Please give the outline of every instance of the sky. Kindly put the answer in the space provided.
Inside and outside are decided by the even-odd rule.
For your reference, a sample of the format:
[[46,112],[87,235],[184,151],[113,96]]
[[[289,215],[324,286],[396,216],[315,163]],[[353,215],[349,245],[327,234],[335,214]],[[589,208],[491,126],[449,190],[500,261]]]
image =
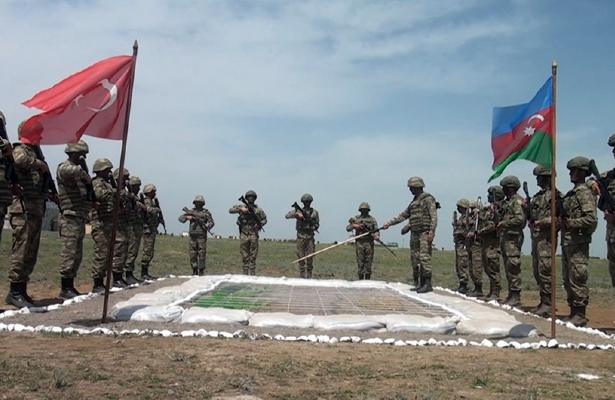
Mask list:
[[[183,206],[190,206],[195,194],[203,194],[216,222],[215,234],[237,235],[236,218],[227,211],[246,190],[255,190],[269,220],[263,238],[294,238],[294,224],[283,217],[303,193],[310,192],[321,217],[320,242],[346,239],[345,226],[362,201],[370,202],[372,213],[381,224],[403,210],[412,199],[406,185],[408,177],[418,175],[441,204],[435,245],[452,249],[452,215],[457,198],[485,198],[492,161],[490,142],[492,108],[528,102],[550,75],[552,60],[558,61],[557,132],[558,187],[565,192],[571,188],[565,161],[580,154],[594,159],[603,171],[614,164],[607,138],[615,129],[615,93],[613,85],[615,1],[469,1],[111,1],[6,1],[0,1],[0,34],[3,52],[0,64],[0,108],[6,115],[8,132],[15,141],[18,122],[37,112],[20,104],[37,92],[102,59],[132,52],[133,40],[138,39],[139,49],[125,167],[145,183],[155,183],[170,232],[179,233],[188,228],[177,221]],[[120,142],[84,137],[90,146],[89,163],[104,156],[119,164]],[[531,192],[537,191],[530,161],[517,161],[505,171],[529,182]],[[606,256],[605,227],[601,220],[591,247],[592,256]],[[47,146],[43,149],[52,168],[64,159],[63,146]],[[408,238],[400,235],[401,224],[382,233],[383,240],[407,246]],[[525,253],[529,253],[529,237],[526,233]]]

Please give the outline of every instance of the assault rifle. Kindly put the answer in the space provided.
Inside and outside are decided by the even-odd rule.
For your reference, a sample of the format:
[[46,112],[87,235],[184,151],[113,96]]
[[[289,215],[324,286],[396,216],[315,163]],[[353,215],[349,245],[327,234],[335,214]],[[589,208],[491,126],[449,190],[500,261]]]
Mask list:
[[190,209],[187,207],[183,207],[182,211],[183,211],[185,216],[191,216],[198,225],[205,229],[213,236],[215,235],[207,225],[203,219],[202,216],[197,215],[195,211]]
[[598,208],[603,211],[611,213],[615,212],[615,202],[613,198],[608,190],[609,183],[615,178],[615,170],[609,171],[605,177],[601,176],[594,160],[592,159],[589,166],[591,172],[594,176],[599,186],[600,190],[600,195],[598,203]]
[[472,242],[476,242],[478,234],[479,220],[480,214],[480,210],[482,206],[482,201],[481,196],[478,196],[476,203],[476,206],[473,212],[474,213],[474,217],[473,226],[472,225],[473,231]]
[[265,231],[258,217],[254,208],[247,200],[243,194],[238,200],[244,204],[248,210],[249,214],[254,218],[259,229],[259,231],[262,230],[263,232]]
[[43,192],[46,197],[45,200],[49,200],[49,192],[52,196],[51,199],[58,207],[61,215],[62,211],[58,197],[58,193],[57,188],[50,171],[49,166],[46,161],[40,145],[32,145],[32,148],[35,153],[37,158],[44,163],[47,167],[47,171],[43,175]]
[[522,187],[523,185],[523,189],[526,199],[526,203],[524,207],[524,211],[529,224],[531,229],[533,229],[534,221],[534,219],[531,214],[531,210],[530,206],[531,200],[531,196],[529,193],[528,185],[527,181],[524,181]]
[[12,155],[12,146],[8,144],[2,147],[2,161],[4,165],[5,169],[5,177],[9,183],[11,192],[14,195],[19,199],[20,203],[25,218],[27,221],[27,212],[24,201],[24,198],[21,186],[19,184],[17,173],[15,169],[14,162]]
[[[291,205],[295,210],[295,211],[301,213],[301,214],[306,222],[309,224],[311,222],[312,218],[311,213],[308,213],[303,210],[296,201]],[[315,229],[315,232],[319,233],[318,229]]]
[[155,206],[159,209],[159,221],[160,223],[163,227],[165,235],[167,234],[167,230],[166,225],[161,207],[159,201],[157,197],[154,198],[154,202]]
[[[96,201],[96,198],[92,183],[90,182],[85,184],[86,192],[86,196],[87,200],[93,203],[97,202]],[[89,171],[85,158],[81,157],[80,157],[78,162],[80,166],[85,173],[89,175]]]
[[[364,223],[360,225],[361,227],[361,233],[363,233],[368,232],[372,234],[377,232],[381,229],[378,228],[374,230],[372,230]],[[396,253],[389,247],[379,238],[374,238],[375,242],[376,241],[395,256],[396,256]]]

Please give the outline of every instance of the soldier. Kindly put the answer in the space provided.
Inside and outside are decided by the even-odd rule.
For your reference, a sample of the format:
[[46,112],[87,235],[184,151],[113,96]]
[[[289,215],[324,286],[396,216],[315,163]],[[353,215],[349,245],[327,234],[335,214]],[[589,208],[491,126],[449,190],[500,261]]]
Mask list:
[[158,231],[158,227],[162,222],[161,216],[162,212],[156,197],[156,187],[152,184],[146,184],[143,190],[144,198],[143,198],[145,221],[143,235],[143,250],[141,260],[141,279],[146,280],[155,280],[158,278],[149,274],[149,266],[154,256],[155,242]]
[[[612,286],[615,287],[615,214],[605,209],[604,214],[604,218],[607,222],[606,236],[607,248],[607,257],[609,261],[609,270],[612,282]],[[611,170],[606,174],[608,179],[608,191],[613,199],[615,196],[615,170]],[[613,147],[612,152],[615,157],[615,133],[608,138],[608,145]]]
[[205,198],[201,195],[197,195],[193,201],[194,207],[191,211],[184,207],[184,213],[179,218],[179,222],[184,223],[190,220],[189,229],[189,251],[190,261],[192,268],[192,275],[196,275],[201,276],[205,274],[206,266],[207,233],[212,229],[215,223],[211,214],[208,209],[204,208],[205,202]]
[[249,190],[243,197],[247,203],[233,206],[229,209],[229,213],[234,214],[238,214],[237,223],[240,233],[240,250],[243,262],[243,273],[247,275],[255,275],[255,269],[256,259],[258,252],[258,245],[259,233],[262,228],[267,222],[266,214],[255,202],[257,195],[254,191]]
[[437,224],[437,211],[438,205],[434,197],[430,194],[424,191],[424,183],[422,178],[418,177],[411,177],[408,181],[408,187],[414,197],[409,206],[396,217],[384,224],[383,229],[387,229],[391,226],[408,219],[411,233],[410,245],[413,274],[413,281],[418,293],[423,293],[432,291],[431,281],[432,273],[431,258],[432,248],[432,244],[435,237],[435,231]]
[[[95,176],[92,180],[93,189],[96,199],[96,206],[92,209],[90,213],[92,228],[92,236],[94,243],[94,260],[92,266],[92,270],[93,286],[92,293],[102,293],[105,291],[104,280],[106,276],[107,266],[107,262],[109,255],[109,249],[112,233],[112,215],[115,202],[115,198],[116,190],[111,176],[113,165],[108,159],[102,158],[95,161],[92,168]],[[114,271],[114,279],[120,271]]]
[[[360,280],[366,279],[367,280],[371,279],[371,269],[373,261],[374,251],[374,240],[379,238],[379,232],[374,232],[355,240],[355,247],[358,269],[358,276]],[[346,228],[347,232],[355,231],[355,236],[368,232],[374,231],[378,229],[378,225],[376,220],[373,216],[369,215],[370,207],[367,202],[360,203],[359,210],[360,214],[349,219],[349,223]]]
[[503,190],[501,186],[492,186],[488,188],[488,200],[490,204],[483,207],[480,214],[478,228],[478,235],[480,239],[481,247],[481,256],[485,272],[490,281],[490,290],[485,300],[499,300],[500,290],[501,292],[500,267],[501,263],[500,256],[500,239],[496,227],[500,220],[501,208],[501,203],[505,197]]
[[143,282],[134,275],[134,269],[140,246],[144,228],[144,218],[145,206],[138,196],[141,188],[141,181],[139,177],[133,175],[129,177],[128,186],[129,219],[128,236],[128,253],[124,269],[125,275],[125,281],[130,285]]
[[[123,168],[123,176],[122,185],[120,188],[119,168],[116,168],[113,173],[113,178],[116,188],[120,194],[120,206],[118,210],[117,226],[114,246],[113,259],[113,287],[125,288],[130,285],[124,278],[124,270],[126,265],[128,254],[129,232],[133,210],[132,209],[132,204],[129,197],[129,193],[127,188],[130,175],[128,169]],[[131,284],[139,283],[135,278]]]
[[[296,219],[297,243],[297,257],[301,258],[315,251],[315,241],[314,236],[319,227],[319,215],[318,211],[312,208],[311,205],[313,198],[310,194],[306,193],[300,198],[304,208],[297,207],[286,214],[285,219]],[[313,258],[311,257],[306,260],[299,261],[299,273],[301,278],[312,278],[313,266]]]
[[589,245],[591,241],[591,237],[597,226],[597,211],[595,198],[590,188],[586,185],[585,180],[590,174],[589,170],[590,160],[581,156],[568,160],[567,167],[570,171],[570,179],[574,186],[564,197],[562,201],[562,209],[558,221],[561,228],[562,252],[562,272],[564,284],[567,295],[567,300],[570,307],[570,314],[567,320],[576,326],[585,326],[588,321],[586,317],[586,309],[589,299],[589,290],[587,285],[588,275],[587,269],[589,256]]
[[459,282],[459,286],[456,291],[462,294],[466,294],[468,291],[469,269],[469,259],[468,252],[466,248],[467,227],[468,211],[470,204],[469,200],[465,199],[459,199],[456,204],[459,215],[457,218],[457,212],[453,221],[453,236],[455,248],[455,258],[456,272]]
[[[551,271],[552,267],[551,260],[551,171],[542,166],[536,166],[532,172],[536,176],[537,184],[541,190],[532,197],[528,207],[528,218],[532,241],[532,261],[534,276],[539,287],[540,298],[540,302],[533,310],[534,313],[543,317],[549,317],[551,310]],[[557,196],[561,196],[558,192]]]
[[[45,162],[37,157],[37,151],[34,145],[25,142],[15,144],[13,151],[14,168],[19,182],[23,189],[23,200],[15,195],[9,210],[10,220],[13,231],[13,239],[12,250],[9,262],[9,272],[10,290],[6,298],[7,303],[19,308],[33,306],[32,298],[27,294],[27,283],[37,261],[42,224],[45,208],[45,202],[47,198],[57,203],[58,199],[50,190],[48,183],[49,168]],[[21,139],[24,127],[22,122],[18,129],[18,134]]]
[[477,201],[471,201],[467,220],[468,226],[466,240],[466,248],[468,252],[468,256],[470,261],[470,274],[474,287],[472,291],[467,295],[471,297],[483,297],[482,286],[482,282],[483,268],[482,259],[480,238],[477,234],[478,230],[480,208],[483,206]]
[[7,208],[12,202],[12,194],[15,193],[15,195],[21,197],[22,195],[19,187],[17,183],[13,165],[12,146],[8,140],[0,138],[0,240],[5,219]]
[[57,166],[57,182],[59,198],[62,212],[59,219],[59,229],[62,246],[60,257],[61,290],[58,296],[62,299],[70,299],[81,294],[74,288],[74,281],[83,258],[83,241],[85,234],[85,226],[92,204],[92,200],[89,196],[92,183],[85,160],[89,150],[88,146],[85,142],[80,140],[79,142],[66,145],[65,149],[68,159]]
[[521,185],[519,179],[515,176],[506,176],[500,182],[506,197],[502,207],[501,219],[497,226],[501,236],[500,245],[506,274],[508,283],[508,295],[504,303],[510,306],[519,306],[521,302],[521,249],[524,238],[523,230],[526,224],[526,217],[524,209],[524,201],[517,192]]

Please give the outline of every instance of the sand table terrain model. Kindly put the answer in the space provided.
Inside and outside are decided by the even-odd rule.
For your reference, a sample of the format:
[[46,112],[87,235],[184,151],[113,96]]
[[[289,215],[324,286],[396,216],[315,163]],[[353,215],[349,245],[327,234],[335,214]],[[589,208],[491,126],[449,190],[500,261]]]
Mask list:
[[217,276],[194,277],[180,285],[162,288],[152,293],[137,294],[128,300],[114,305],[112,316],[118,320],[169,322],[203,325],[224,323],[249,325],[259,327],[285,327],[324,330],[346,330],[430,333],[468,335],[481,335],[491,337],[525,337],[536,333],[533,327],[522,324],[505,311],[458,297],[436,292],[421,294],[411,291],[411,285],[372,281],[313,280],[226,275]]

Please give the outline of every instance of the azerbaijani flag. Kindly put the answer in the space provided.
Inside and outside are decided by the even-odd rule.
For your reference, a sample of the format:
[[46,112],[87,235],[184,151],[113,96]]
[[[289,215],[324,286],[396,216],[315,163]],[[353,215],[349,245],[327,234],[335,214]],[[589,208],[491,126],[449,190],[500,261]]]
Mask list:
[[552,123],[553,110],[552,87],[553,82],[551,76],[529,103],[505,107],[495,107],[493,113],[491,144],[494,157],[492,168],[494,172],[489,181],[499,177],[507,166],[512,162],[519,159],[523,159],[537,163],[547,168],[551,168],[553,136]]

